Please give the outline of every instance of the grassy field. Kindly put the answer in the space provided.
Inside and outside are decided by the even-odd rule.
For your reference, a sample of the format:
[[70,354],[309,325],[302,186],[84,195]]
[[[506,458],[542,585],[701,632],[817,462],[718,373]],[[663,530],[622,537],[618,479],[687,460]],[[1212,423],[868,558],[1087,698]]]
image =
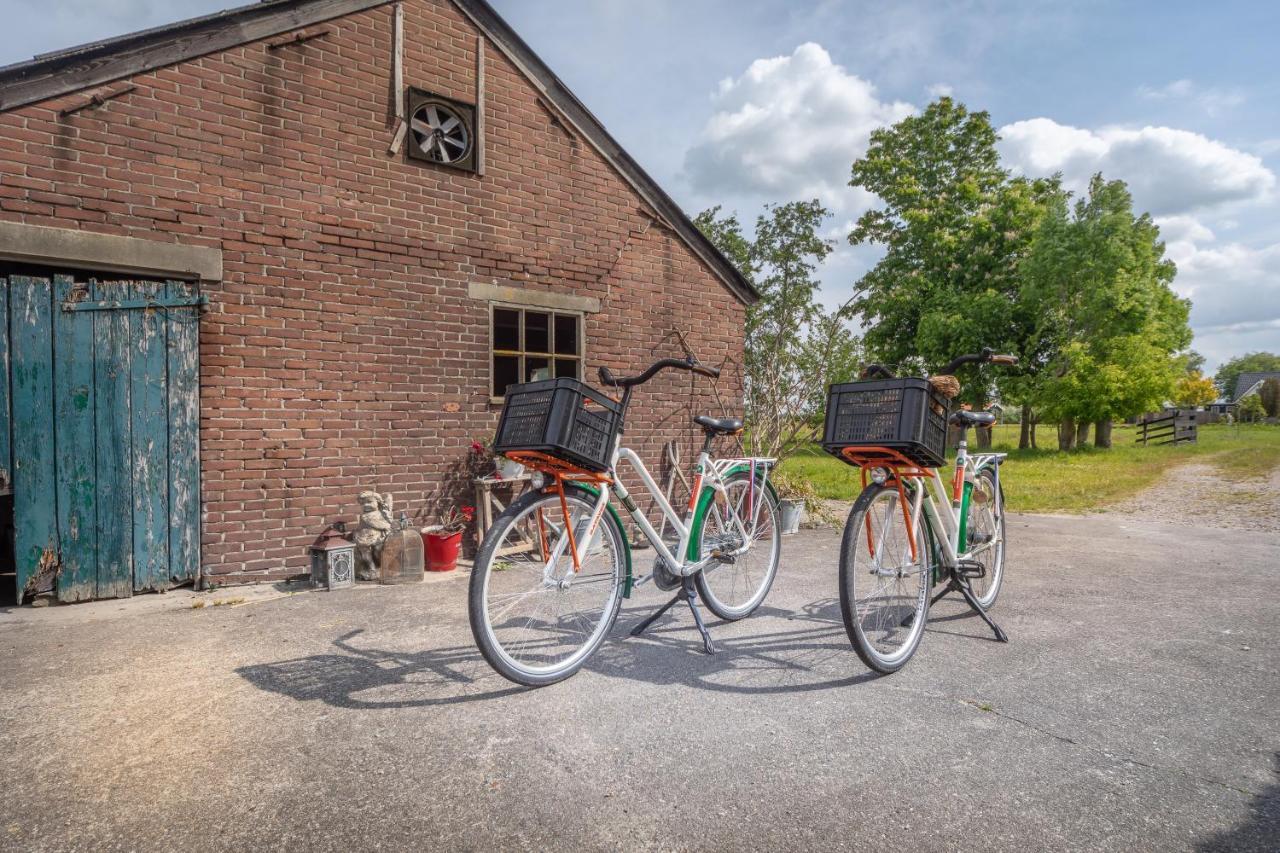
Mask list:
[[[997,426],[994,449],[1010,453],[1001,477],[1011,511],[1081,513],[1120,502],[1155,483],[1164,472],[1187,461],[1201,460],[1213,465],[1221,476],[1235,480],[1264,476],[1280,465],[1280,427],[1261,425],[1212,425],[1199,428],[1199,441],[1193,445],[1145,447],[1133,443],[1135,430],[1121,425],[1115,426],[1111,450],[1096,450],[1091,447],[1063,454],[1055,449],[1017,450],[1018,425]],[[822,497],[851,502],[861,486],[857,471],[814,447],[788,459],[781,470],[811,483]],[[1038,430],[1041,443],[1057,444],[1055,429],[1042,427]]]

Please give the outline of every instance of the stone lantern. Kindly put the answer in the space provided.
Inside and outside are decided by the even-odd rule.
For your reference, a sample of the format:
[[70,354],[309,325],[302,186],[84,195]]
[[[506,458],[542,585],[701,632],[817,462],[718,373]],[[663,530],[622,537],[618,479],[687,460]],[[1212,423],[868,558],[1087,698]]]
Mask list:
[[311,580],[313,587],[324,588],[331,590],[354,587],[354,558],[355,544],[347,539],[339,524],[327,528],[317,539],[310,548],[311,564]]

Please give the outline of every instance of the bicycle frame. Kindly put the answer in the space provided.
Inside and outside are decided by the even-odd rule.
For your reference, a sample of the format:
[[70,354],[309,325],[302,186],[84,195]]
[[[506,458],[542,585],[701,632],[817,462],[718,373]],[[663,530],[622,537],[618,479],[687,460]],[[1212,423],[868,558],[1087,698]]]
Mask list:
[[[915,532],[923,519],[935,533],[934,538],[941,546],[944,567],[952,568],[999,544],[999,537],[967,551],[962,550],[974,478],[983,470],[992,469],[998,493],[1000,464],[1008,455],[1001,453],[968,455],[967,442],[961,441],[958,446],[952,483],[945,482],[940,468],[920,468],[895,452],[877,448],[859,448],[845,455],[863,470],[864,487],[869,470],[880,469],[889,472],[882,482],[895,486],[898,492],[896,499],[901,503],[913,563],[922,560],[917,551]],[[872,541],[870,518],[867,518],[867,548],[874,559],[877,543]]]
[[999,544],[998,530],[997,537],[970,550],[963,550],[969,506],[972,499],[973,482],[979,472],[991,468],[998,493],[1000,464],[1007,455],[999,453],[968,455],[965,441],[958,446],[953,478],[950,484],[945,482],[939,468],[928,469],[929,476],[914,478],[920,481],[920,487],[912,489],[910,513],[912,524],[910,529],[917,529],[923,514],[934,531],[941,531],[942,535],[935,535],[934,539],[940,544],[945,568],[954,567]]
[[[560,465],[547,464],[523,454],[513,457],[555,478],[555,485],[546,489],[558,491],[565,523],[563,532],[549,549],[543,541],[544,580],[569,586],[572,576],[555,579],[555,567],[567,548],[570,552],[575,575],[592,543],[612,493],[616,493],[619,500],[655,550],[678,575],[693,575],[719,556],[737,556],[748,551],[759,523],[760,503],[755,500],[756,493],[766,488],[769,470],[777,460],[770,458],[739,458],[713,459],[705,448],[698,455],[691,495],[685,515],[681,518],[665,497],[640,457],[633,450],[621,446],[620,436],[615,445],[608,474],[567,471]],[[676,555],[689,553],[699,501],[707,488],[726,495],[725,476],[740,465],[749,465],[752,472],[747,493],[742,499],[748,503],[749,525],[744,525],[740,506],[732,509],[733,524],[744,545],[734,551],[702,556],[689,562]],[[618,477],[618,464],[625,460],[639,476],[641,483],[678,535],[675,553],[671,551]],[[590,482],[599,490],[583,535],[575,534],[562,488],[565,480]],[[755,473],[758,469],[764,473],[757,487]],[[642,583],[647,577],[634,582]]]

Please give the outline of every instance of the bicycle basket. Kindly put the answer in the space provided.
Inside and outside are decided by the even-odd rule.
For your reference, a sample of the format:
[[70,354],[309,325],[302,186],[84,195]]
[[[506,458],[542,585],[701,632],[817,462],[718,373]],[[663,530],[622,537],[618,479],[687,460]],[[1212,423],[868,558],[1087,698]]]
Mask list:
[[538,451],[589,470],[602,471],[608,469],[615,439],[620,425],[620,405],[576,379],[563,377],[550,380],[511,385],[507,389],[493,449],[497,453],[516,451]]
[[862,381],[833,385],[829,390],[823,444],[825,450],[842,459],[841,451],[851,447],[881,447],[895,450],[922,467],[939,467],[945,463],[948,409],[948,400],[936,393],[925,379],[910,377]]

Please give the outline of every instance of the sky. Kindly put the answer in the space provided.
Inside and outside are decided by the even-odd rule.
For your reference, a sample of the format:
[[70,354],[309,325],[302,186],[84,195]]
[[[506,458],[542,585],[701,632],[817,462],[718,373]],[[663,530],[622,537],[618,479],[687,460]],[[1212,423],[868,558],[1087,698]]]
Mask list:
[[[1192,300],[1193,347],[1208,358],[1208,368],[1244,351],[1280,351],[1280,68],[1276,55],[1280,5],[1273,2],[986,0],[489,0],[624,146],[691,215],[716,203],[750,223],[767,203],[819,197],[834,213],[826,233],[838,247],[821,270],[824,302],[841,303],[879,254],[873,247],[850,247],[844,239],[851,223],[877,199],[847,186],[851,163],[865,151],[871,131],[912,114],[943,93],[992,116],[1007,169],[1028,176],[1061,172],[1068,187],[1080,190],[1095,171],[1128,182],[1138,208],[1155,216],[1179,272],[1173,287]],[[205,13],[236,4],[208,0],[0,0],[0,65],[39,53]]]

